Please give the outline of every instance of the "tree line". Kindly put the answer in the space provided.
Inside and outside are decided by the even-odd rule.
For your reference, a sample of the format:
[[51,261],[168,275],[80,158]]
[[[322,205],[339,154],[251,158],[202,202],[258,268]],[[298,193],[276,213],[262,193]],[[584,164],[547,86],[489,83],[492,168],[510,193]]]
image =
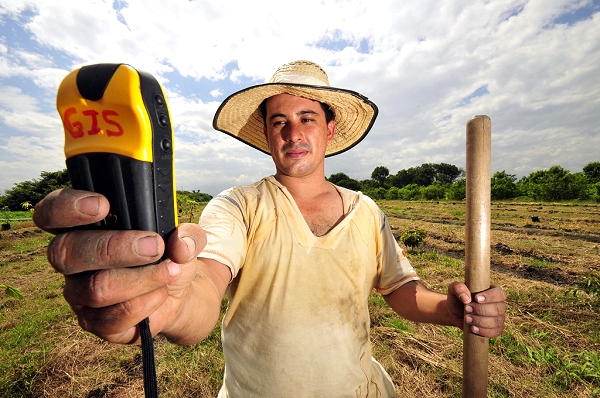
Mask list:
[[[391,174],[386,166],[379,166],[374,169],[370,179],[358,181],[343,173],[332,174],[328,179],[332,183],[354,190],[359,190],[376,200],[463,200],[466,196],[466,178],[464,170],[456,166],[444,163],[435,164],[426,163],[419,166],[400,170],[395,174]],[[520,179],[504,170],[496,172],[491,176],[491,200],[509,200],[519,198],[523,200],[548,201],[591,201],[600,202],[600,162],[592,162],[584,166],[581,172],[572,173],[560,166],[553,166],[546,170],[538,170]]]
[[[0,209],[7,209],[11,211],[18,211],[23,209],[23,203],[28,203],[33,207],[49,193],[57,189],[66,188],[71,187],[67,169],[54,172],[42,172],[40,178],[26,181],[15,184],[11,189],[5,191],[5,194],[0,196]],[[191,191],[177,190],[177,200],[184,203],[195,202],[206,202],[213,198],[211,195],[195,190]]]
[[[465,170],[446,163],[425,163],[419,166],[400,170],[392,175],[387,167],[379,166],[374,169],[369,180],[356,180],[343,173],[336,173],[329,176],[327,180],[337,185],[362,192],[376,200],[463,200],[466,196],[466,187]],[[573,173],[559,166],[553,166],[546,170],[539,170],[519,179],[503,170],[494,173],[491,177],[491,200],[509,200],[519,198],[523,200],[546,201],[591,201],[600,202],[600,162],[590,162],[581,171]],[[40,178],[18,183],[0,196],[0,208],[15,211],[21,210],[24,202],[34,206],[44,197],[53,190],[71,186],[66,169],[54,172],[42,172]],[[210,200],[212,195],[196,191],[177,191],[178,200],[201,202]]]

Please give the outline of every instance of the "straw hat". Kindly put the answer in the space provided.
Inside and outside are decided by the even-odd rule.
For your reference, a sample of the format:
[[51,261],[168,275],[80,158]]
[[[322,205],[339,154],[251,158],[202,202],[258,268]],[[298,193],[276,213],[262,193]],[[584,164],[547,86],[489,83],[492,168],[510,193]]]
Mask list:
[[319,65],[309,61],[295,61],[279,67],[268,83],[250,87],[232,94],[224,100],[214,116],[213,127],[217,130],[224,132],[265,153],[269,154],[268,145],[263,132],[263,120],[258,109],[264,99],[280,94],[285,93],[318,101],[327,104],[335,114],[336,133],[332,142],[328,144],[325,156],[331,156],[341,153],[351,148],[363,139],[372,127],[378,112],[377,106],[366,97],[353,91],[330,87],[327,75]]

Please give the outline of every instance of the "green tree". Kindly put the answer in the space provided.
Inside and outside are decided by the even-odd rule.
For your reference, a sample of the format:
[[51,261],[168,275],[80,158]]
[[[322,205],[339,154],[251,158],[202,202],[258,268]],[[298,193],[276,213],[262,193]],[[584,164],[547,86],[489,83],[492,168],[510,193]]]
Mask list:
[[591,199],[591,194],[590,187],[594,185],[589,182],[589,180],[583,172],[577,172],[572,174],[572,178],[571,187],[576,195],[577,198],[581,200],[587,200]]
[[416,184],[420,186],[429,186],[435,181],[436,171],[433,165],[428,163],[425,163],[418,167],[409,170],[413,178],[412,183]]
[[450,164],[445,163],[441,163],[432,165],[435,173],[434,175],[435,181],[438,181],[442,184],[452,184],[455,180],[464,175],[464,171],[456,166]]
[[399,194],[401,199],[404,200],[417,200],[421,198],[421,187],[416,184],[409,184],[399,189]]
[[450,185],[446,190],[446,198],[450,200],[464,200],[466,197],[466,178],[460,178]]
[[372,199],[375,200],[381,200],[385,199],[386,191],[387,193],[386,189],[382,187],[377,187],[379,188],[371,188],[364,191],[364,193]]
[[21,210],[21,204],[27,202],[34,206],[49,193],[57,189],[63,188],[71,186],[68,174],[67,169],[55,172],[41,172],[41,179],[35,179],[18,183],[12,188],[6,191],[4,196],[0,199],[0,207],[6,206],[12,211],[16,211]]
[[516,182],[517,179],[515,175],[508,174],[504,171],[494,173],[491,179],[491,199],[497,200],[508,199],[518,196],[518,190]]
[[359,181],[351,178],[344,173],[340,173],[332,174],[327,180],[334,184],[338,185],[338,186],[353,190],[358,191],[362,189],[361,184]]
[[385,195],[385,199],[390,200],[397,200],[402,199],[400,193],[400,188],[396,187],[393,186],[388,189]]
[[332,174],[327,180],[332,183],[337,185],[338,182],[342,180],[347,180],[351,178],[343,172],[339,172],[339,173]]
[[582,179],[559,166],[553,166],[546,170],[540,170],[532,173],[528,176],[523,178],[519,181],[520,189],[527,195],[537,200],[556,201],[577,199],[582,196],[582,189],[586,189],[582,184]]
[[402,188],[408,185],[415,184],[421,186],[427,186],[432,184],[436,178],[436,171],[433,165],[427,163],[420,166],[404,169],[397,172],[396,175],[390,177],[389,179],[390,185]]
[[361,190],[364,192],[370,189],[374,189],[379,187],[378,186],[376,182],[372,179],[365,179],[367,180],[363,180],[359,181],[360,187],[361,185]]
[[588,185],[588,189],[587,190],[589,199],[591,199],[599,203],[600,203],[600,182],[596,182],[596,183]]
[[446,194],[446,190],[440,182],[436,181],[434,183],[428,186],[421,188],[421,193],[422,197],[426,200],[437,200],[445,198]]
[[587,164],[587,165],[583,167],[583,172],[587,179],[589,183],[594,184],[598,182],[600,182],[600,162],[592,162]]
[[376,181],[379,186],[383,187],[386,180],[390,173],[388,168],[384,166],[377,166],[373,171],[371,175],[371,178]]
[[362,189],[360,184],[357,180],[351,179],[347,179],[349,180],[343,180],[339,181],[337,185],[348,189],[356,191],[360,191]]
[[425,163],[420,166],[414,167],[407,169],[400,170],[394,175],[389,176],[388,180],[390,186],[394,186],[401,188],[411,184],[416,184],[420,186],[428,186],[437,181],[444,185],[451,184],[459,178],[464,176],[464,171],[456,166],[445,163],[433,164],[429,163]]
[[412,176],[408,171],[408,170],[403,169],[398,171],[395,175],[392,175],[388,177],[388,181],[390,182],[390,185],[396,187],[401,188],[412,183]]

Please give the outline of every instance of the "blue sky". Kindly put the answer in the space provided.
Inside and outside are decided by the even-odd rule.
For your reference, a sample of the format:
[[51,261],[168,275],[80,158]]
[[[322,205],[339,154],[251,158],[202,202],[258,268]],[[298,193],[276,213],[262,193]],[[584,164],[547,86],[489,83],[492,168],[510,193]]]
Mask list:
[[167,92],[175,130],[177,188],[215,193],[234,185],[250,183],[274,172],[270,158],[211,128],[213,115],[220,102],[228,95],[247,86],[267,81],[279,65],[297,59],[309,59],[325,67],[332,85],[360,92],[378,104],[380,114],[369,136],[349,152],[327,159],[326,175],[342,171],[356,179],[368,179],[375,166],[387,166],[391,173],[428,162],[465,166],[465,126],[471,115],[486,114],[492,118],[492,171],[504,170],[519,177],[559,164],[575,173],[588,163],[600,159],[600,1],[522,0],[469,1],[383,0],[368,3],[356,0],[255,1],[145,0],[90,1],[80,0],[0,0],[0,193],[16,183],[40,177],[40,172],[64,169],[63,130],[55,107],[56,91],[64,75],[82,65],[101,62],[124,62],[155,75]]

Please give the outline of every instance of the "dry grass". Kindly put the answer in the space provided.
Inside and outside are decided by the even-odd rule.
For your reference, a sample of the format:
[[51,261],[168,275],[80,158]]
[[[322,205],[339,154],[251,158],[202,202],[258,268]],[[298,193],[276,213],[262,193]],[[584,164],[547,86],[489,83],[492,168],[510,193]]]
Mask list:
[[[493,203],[492,208],[492,283],[503,286],[509,295],[507,330],[502,337],[490,340],[488,392],[489,397],[590,397],[600,393],[600,323],[598,298],[581,291],[579,283],[593,271],[600,274],[600,206],[526,203]],[[22,301],[0,294],[0,397],[143,397],[139,348],[107,344],[80,330],[61,295],[62,279],[47,266],[44,255],[49,236],[31,225],[17,225],[0,235],[0,281],[19,288],[26,297]],[[401,396],[440,397],[457,397],[461,395],[462,371],[462,339],[460,331],[450,328],[414,324],[397,318],[378,295],[373,294],[370,301],[374,355],[390,373]],[[451,280],[461,279],[464,272],[464,202],[425,203],[384,201],[380,203],[397,235],[407,228],[422,228],[428,232],[423,246],[409,252],[409,257],[431,289],[442,291]],[[220,385],[223,365],[218,328],[205,342],[191,347],[178,347],[160,339],[156,341],[157,369],[162,397],[215,397]],[[533,222],[531,216],[539,216],[540,222]]]
[[[585,353],[598,356],[600,345],[599,321],[597,301],[580,291],[576,299],[565,295],[592,272],[600,273],[600,205],[494,203],[492,207],[492,236],[491,273],[492,283],[500,285],[509,293],[507,329],[503,337],[490,342],[489,396],[589,397],[600,392],[600,367],[596,364],[595,374],[583,380],[569,380],[568,372],[584,367],[585,363],[578,354]],[[464,265],[464,203],[420,203],[380,202],[398,236],[406,228],[422,228],[428,232],[423,247],[408,254],[431,288],[442,292],[449,281],[461,276]],[[388,369],[404,368],[394,375],[394,379],[408,396],[442,397],[460,395],[460,379],[462,355],[462,339],[440,333],[440,328],[421,324],[408,340],[405,333],[398,333],[392,345],[386,336],[386,344],[406,352],[405,345],[413,345],[415,337],[422,342],[408,358],[393,348]],[[435,357],[424,361],[427,372],[420,371],[423,355],[427,350],[422,346],[435,347]],[[541,221],[533,223],[532,216],[537,216]],[[444,358],[441,366],[437,358]]]

